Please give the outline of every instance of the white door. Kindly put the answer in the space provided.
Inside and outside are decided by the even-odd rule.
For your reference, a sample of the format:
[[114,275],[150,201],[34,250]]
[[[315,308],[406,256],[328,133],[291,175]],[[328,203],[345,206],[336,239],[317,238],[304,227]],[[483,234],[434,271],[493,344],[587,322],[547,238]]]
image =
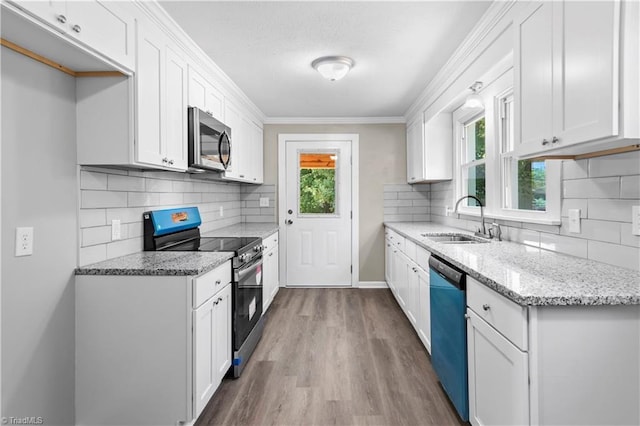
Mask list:
[[348,140],[323,140],[323,135],[317,135],[318,139],[301,141],[287,140],[285,150],[285,204],[281,205],[280,220],[284,222],[286,253],[286,285],[291,286],[352,286],[352,233],[352,172],[351,155],[352,143]]

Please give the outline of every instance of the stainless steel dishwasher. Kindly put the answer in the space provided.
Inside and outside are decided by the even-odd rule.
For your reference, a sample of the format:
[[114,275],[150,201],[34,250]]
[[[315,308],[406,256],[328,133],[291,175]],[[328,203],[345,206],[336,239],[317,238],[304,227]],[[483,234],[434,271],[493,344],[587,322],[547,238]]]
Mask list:
[[467,354],[467,339],[465,314],[466,304],[466,274],[449,263],[431,254],[429,261],[430,269],[430,295],[432,351],[431,356],[432,364],[441,384],[457,411],[462,420],[468,421],[468,377]]

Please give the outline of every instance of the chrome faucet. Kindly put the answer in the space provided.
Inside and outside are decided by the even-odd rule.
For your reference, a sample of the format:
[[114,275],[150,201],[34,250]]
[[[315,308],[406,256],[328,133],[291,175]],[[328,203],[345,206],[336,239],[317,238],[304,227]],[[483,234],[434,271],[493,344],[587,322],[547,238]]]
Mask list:
[[466,195],[458,199],[455,205],[454,212],[459,216],[458,209],[460,202],[466,198],[470,198],[476,200],[480,207],[481,221],[481,225],[483,227],[476,232],[476,235],[484,237],[488,237],[491,238],[491,236],[487,235],[485,226],[484,213],[484,207],[481,201],[476,197],[472,195]]

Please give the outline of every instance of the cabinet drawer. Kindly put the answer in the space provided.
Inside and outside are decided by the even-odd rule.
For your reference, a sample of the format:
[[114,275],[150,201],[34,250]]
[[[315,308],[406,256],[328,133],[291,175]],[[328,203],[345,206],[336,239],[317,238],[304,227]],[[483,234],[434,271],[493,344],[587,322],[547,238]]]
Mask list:
[[405,238],[401,236],[397,233],[395,231],[389,230],[389,238],[393,246],[404,252],[405,248]]
[[198,277],[194,278],[193,287],[193,307],[197,308],[204,302],[219,291],[223,289],[231,280],[231,262],[230,260],[213,270]]
[[277,232],[268,237],[263,240],[264,252],[266,252],[270,250],[278,245],[278,232],[276,231]]
[[527,321],[526,308],[518,305],[492,290],[471,277],[467,276],[467,304],[476,314],[494,327],[499,332],[521,349],[527,351]]
[[418,246],[416,250],[416,262],[420,268],[421,268],[425,271],[429,271],[429,265],[428,263],[430,255],[430,252],[423,248]]

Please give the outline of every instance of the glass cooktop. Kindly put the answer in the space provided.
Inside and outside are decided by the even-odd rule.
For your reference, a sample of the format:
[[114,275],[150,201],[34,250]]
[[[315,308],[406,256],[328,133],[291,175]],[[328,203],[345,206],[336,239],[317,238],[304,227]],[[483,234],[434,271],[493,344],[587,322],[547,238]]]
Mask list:
[[200,237],[178,244],[165,248],[164,251],[195,251],[218,252],[236,252],[248,246],[253,247],[261,242],[260,238],[250,237]]

